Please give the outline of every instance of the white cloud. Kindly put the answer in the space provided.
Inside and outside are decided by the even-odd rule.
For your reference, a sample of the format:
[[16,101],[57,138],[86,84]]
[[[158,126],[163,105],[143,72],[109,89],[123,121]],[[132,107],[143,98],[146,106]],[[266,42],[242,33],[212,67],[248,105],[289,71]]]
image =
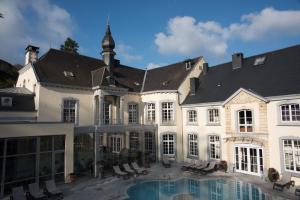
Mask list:
[[138,55],[136,55],[132,54],[133,48],[130,46],[123,43],[122,43],[118,45],[117,46],[116,50],[118,54],[118,55],[122,56],[125,60],[125,62],[129,62],[142,60],[143,58],[142,56]]
[[23,64],[24,56],[24,50],[27,45],[30,44],[40,47],[42,53],[49,49],[50,45],[56,48],[68,37],[72,36],[73,29],[71,15],[64,9],[46,0],[38,0],[40,1],[28,0],[25,1],[21,0],[2,0],[0,3],[0,13],[3,13],[4,18],[0,20],[0,58],[1,58],[10,62]]
[[226,27],[222,27],[219,23],[214,21],[198,22],[192,17],[187,16],[181,17],[176,17],[169,20],[166,33],[161,32],[156,34],[155,39],[155,43],[158,47],[158,51],[163,54],[178,54],[186,56],[204,55],[206,57],[221,57],[227,54],[228,42],[230,40],[238,40],[248,42],[282,37],[296,36],[300,36],[300,10],[286,10],[282,11],[271,8],[266,8],[257,13],[252,13],[242,16],[240,22],[236,23],[233,23]]

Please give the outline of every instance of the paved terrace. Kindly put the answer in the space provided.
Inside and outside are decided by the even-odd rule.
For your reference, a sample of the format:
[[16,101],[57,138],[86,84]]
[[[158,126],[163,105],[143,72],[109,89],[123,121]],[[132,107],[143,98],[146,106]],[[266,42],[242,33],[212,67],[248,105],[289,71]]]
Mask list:
[[238,173],[225,173],[220,171],[207,175],[203,175],[195,173],[184,172],[180,169],[181,165],[179,164],[173,164],[171,168],[165,168],[160,164],[153,164],[150,169],[150,173],[147,175],[143,175],[136,177],[132,177],[128,180],[124,180],[121,178],[113,177],[109,177],[104,179],[88,178],[82,178],[78,180],[74,183],[61,185],[60,189],[64,191],[65,197],[64,199],[69,200],[122,200],[128,198],[127,193],[127,189],[131,186],[137,183],[142,181],[153,180],[170,180],[184,178],[193,178],[199,180],[203,180],[215,178],[230,178],[234,180],[239,180],[245,182],[251,183],[261,188],[263,192],[276,196],[276,199],[289,199],[291,200],[298,199],[294,194],[294,188],[289,189],[285,189],[284,192],[274,191],[272,188],[273,184],[262,180],[260,177],[245,175]]

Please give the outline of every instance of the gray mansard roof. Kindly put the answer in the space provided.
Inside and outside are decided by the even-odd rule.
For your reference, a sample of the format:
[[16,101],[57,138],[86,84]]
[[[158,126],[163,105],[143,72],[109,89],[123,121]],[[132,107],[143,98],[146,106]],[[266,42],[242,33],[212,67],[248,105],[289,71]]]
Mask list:
[[[70,86],[73,87],[80,87],[91,88],[97,86],[108,86],[108,82],[105,78],[108,74],[107,66],[105,64],[102,60],[76,54],[66,52],[54,49],[51,49],[44,55],[33,65],[39,81],[43,83],[47,83]],[[133,92],[140,92],[145,82],[143,91],[164,90],[176,90],[189,72],[185,67],[185,63],[181,62],[167,66],[146,71],[141,69],[131,67],[119,64],[117,60],[117,64],[112,68],[113,74],[117,87],[125,88]],[[65,76],[64,72],[72,72],[74,76],[68,77]],[[191,60],[193,66],[198,58]]]
[[[199,85],[195,95],[189,95],[182,104],[206,103],[211,102],[219,102],[224,101],[240,88],[244,88],[264,97],[295,94],[300,94],[300,45],[265,53],[258,55],[244,58],[242,68],[232,70],[232,62],[222,64],[209,68],[208,73],[204,75],[202,73],[199,78]],[[266,57],[264,64],[253,66],[255,59],[262,56]]]

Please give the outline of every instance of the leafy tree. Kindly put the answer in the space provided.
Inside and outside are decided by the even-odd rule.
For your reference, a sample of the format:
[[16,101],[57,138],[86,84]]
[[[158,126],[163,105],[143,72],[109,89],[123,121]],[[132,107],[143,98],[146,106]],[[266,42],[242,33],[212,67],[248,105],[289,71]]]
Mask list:
[[73,53],[78,54],[79,45],[78,44],[76,41],[68,37],[65,41],[64,44],[63,43],[60,47],[60,50]]

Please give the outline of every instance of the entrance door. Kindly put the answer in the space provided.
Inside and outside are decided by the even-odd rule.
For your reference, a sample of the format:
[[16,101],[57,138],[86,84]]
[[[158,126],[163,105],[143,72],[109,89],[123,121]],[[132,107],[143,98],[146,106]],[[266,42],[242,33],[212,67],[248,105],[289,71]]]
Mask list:
[[261,147],[253,146],[236,145],[234,150],[235,154],[235,163],[236,171],[239,172],[255,175],[260,175],[263,170],[263,160],[262,149]]

